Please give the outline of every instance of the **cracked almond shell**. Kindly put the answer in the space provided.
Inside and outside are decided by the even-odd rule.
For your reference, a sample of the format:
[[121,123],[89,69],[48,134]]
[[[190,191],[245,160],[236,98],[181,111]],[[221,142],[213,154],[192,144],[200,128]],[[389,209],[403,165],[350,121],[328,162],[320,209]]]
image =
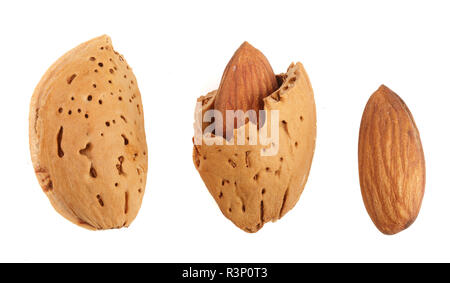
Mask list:
[[[252,123],[247,123],[234,131],[234,142],[232,146],[222,137],[206,133],[201,136],[202,145],[194,145],[193,158],[195,166],[211,194],[217,203],[222,213],[237,226],[247,232],[253,233],[261,229],[265,223],[270,221],[274,222],[282,217],[296,205],[302,193],[308,177],[315,148],[316,134],[316,111],[313,91],[308,77],[301,63],[290,65],[286,74],[282,74],[277,77],[281,84],[279,89],[264,99],[264,108],[267,113],[266,124],[258,132],[269,126],[270,120],[270,110],[279,110],[279,140],[278,153],[272,156],[261,156],[261,151],[270,150],[271,145],[265,146],[261,144],[253,145],[236,145],[237,132],[245,128],[246,137],[249,137],[249,128]],[[201,133],[209,125],[202,123],[200,119],[205,112],[214,108],[214,102],[217,91],[214,91],[198,99],[203,109],[197,109],[195,126],[196,134]],[[221,140],[222,145],[212,144],[216,139]]]
[[359,138],[359,149],[358,153],[360,185],[365,207],[373,222],[382,233],[390,235],[395,234],[409,227],[415,220],[419,213],[425,189],[425,160],[419,133],[411,113],[401,98],[383,84],[370,98],[365,108],[361,122]]
[[49,68],[37,86],[31,100],[29,123],[29,137],[32,161],[39,183],[55,209],[63,216],[74,223],[88,229],[95,230],[127,227],[135,218],[140,208],[146,184],[147,168],[147,150],[141,97],[134,74],[122,56],[114,51],[109,36],[101,36],[82,44],[68,52]]

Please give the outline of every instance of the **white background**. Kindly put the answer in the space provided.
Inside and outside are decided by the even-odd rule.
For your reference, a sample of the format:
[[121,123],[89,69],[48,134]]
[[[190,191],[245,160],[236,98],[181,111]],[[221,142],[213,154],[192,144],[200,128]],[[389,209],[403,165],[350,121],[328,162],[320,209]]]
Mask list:
[[[0,8],[1,155],[0,216],[0,261],[61,261],[230,262],[297,262],[450,261],[450,244],[449,114],[450,92],[450,3],[446,1],[223,1],[40,1],[1,1]],[[149,170],[147,190],[140,213],[129,229],[95,232],[84,230],[67,221],[54,211],[35,178],[28,150],[28,107],[33,90],[46,70],[56,59],[75,46],[101,34],[111,35],[116,50],[123,54],[135,72],[143,98],[149,153]],[[298,205],[277,223],[269,223],[257,234],[248,234],[237,228],[223,216],[201,180],[192,162],[193,116],[196,98],[217,87],[225,66],[237,47],[246,40],[263,52],[276,72],[284,72],[292,61],[301,61],[308,72],[315,92],[318,121],[317,146],[309,180]],[[409,229],[394,236],[385,236],[376,229],[365,210],[359,188],[357,153],[359,123],[367,99],[383,82],[404,99],[414,116],[422,138],[427,164],[427,185],[421,212],[417,220]]]

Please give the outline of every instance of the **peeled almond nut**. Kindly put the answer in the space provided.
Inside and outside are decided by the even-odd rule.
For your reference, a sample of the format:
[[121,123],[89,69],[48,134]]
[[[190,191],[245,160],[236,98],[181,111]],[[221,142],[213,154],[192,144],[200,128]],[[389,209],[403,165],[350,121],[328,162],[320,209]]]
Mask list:
[[264,104],[263,99],[278,89],[278,83],[275,75],[266,57],[262,53],[247,42],[244,42],[235,53],[226,67],[217,93],[214,105],[215,109],[221,112],[223,119],[223,133],[232,133],[234,128],[242,126],[238,121],[226,120],[226,110],[241,110],[245,113],[249,110],[254,110],[258,116],[260,110],[264,110]]
[[114,51],[109,36],[102,36],[82,44],[68,52],[49,68],[37,86],[31,99],[29,133],[32,162],[40,185],[57,212],[74,223],[88,229],[95,230],[126,227],[134,220],[140,208],[145,189],[147,172],[147,150],[141,97],[134,74],[122,56]]
[[359,172],[361,191],[366,209],[376,227],[383,233],[390,235],[395,234],[409,227],[418,216],[424,194],[425,184],[425,160],[419,133],[411,113],[401,98],[383,84],[370,98],[365,108],[361,123],[359,138]]

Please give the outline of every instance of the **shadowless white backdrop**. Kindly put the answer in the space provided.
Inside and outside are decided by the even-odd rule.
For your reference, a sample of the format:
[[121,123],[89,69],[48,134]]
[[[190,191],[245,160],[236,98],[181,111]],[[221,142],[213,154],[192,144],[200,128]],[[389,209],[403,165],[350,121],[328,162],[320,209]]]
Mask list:
[[[450,213],[449,147],[450,63],[450,3],[445,1],[83,1],[2,1],[0,5],[1,55],[0,81],[2,87],[1,128],[0,261],[129,262],[298,262],[449,261]],[[142,94],[149,151],[149,169],[146,193],[139,216],[128,229],[94,232],[75,226],[55,212],[34,176],[28,145],[28,107],[33,90],[48,67],[63,54],[80,43],[103,34],[110,35],[116,50],[123,54],[134,71]],[[317,145],[309,179],[298,205],[277,223],[268,223],[257,234],[248,234],[237,228],[222,215],[194,167],[192,160],[192,140],[195,102],[197,97],[217,88],[228,60],[243,41],[248,41],[266,55],[276,73],[284,72],[291,62],[301,61],[310,75],[317,106]],[[402,97],[412,112],[421,135],[427,166],[427,185],[421,212],[417,220],[409,229],[394,236],[385,236],[376,229],[365,210],[359,187],[357,155],[359,124],[367,99],[381,84],[385,84]]]

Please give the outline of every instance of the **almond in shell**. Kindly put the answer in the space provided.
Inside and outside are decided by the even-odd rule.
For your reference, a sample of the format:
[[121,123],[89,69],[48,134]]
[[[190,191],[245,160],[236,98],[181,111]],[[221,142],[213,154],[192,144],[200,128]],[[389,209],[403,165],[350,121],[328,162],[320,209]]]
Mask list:
[[[273,92],[269,65],[262,60],[254,64],[247,64],[258,58],[262,58],[258,51],[244,43],[245,52],[238,50],[227,67],[219,89],[199,98],[196,111],[195,132],[200,134],[198,140],[194,139],[193,162],[203,181],[224,215],[242,230],[251,233],[257,232],[268,222],[274,222],[281,218],[296,205],[303,191],[308,178],[314,153],[316,137],[316,111],[313,91],[307,73],[301,63],[291,64],[286,73],[276,76],[277,86]],[[206,130],[211,125],[202,119],[209,110],[235,109],[240,107],[247,110],[264,109],[267,114],[266,122],[257,129],[258,133],[272,127],[271,110],[280,114],[275,126],[279,129],[279,139],[268,144],[237,144],[238,132],[245,131],[245,140],[250,140],[250,130],[252,123],[248,121],[244,124],[234,126],[231,141]],[[275,154],[264,156],[261,152],[269,151],[274,147],[278,149]],[[239,76],[228,74],[234,67]],[[246,54],[240,62],[239,54]],[[249,54],[254,58],[248,59]]]

